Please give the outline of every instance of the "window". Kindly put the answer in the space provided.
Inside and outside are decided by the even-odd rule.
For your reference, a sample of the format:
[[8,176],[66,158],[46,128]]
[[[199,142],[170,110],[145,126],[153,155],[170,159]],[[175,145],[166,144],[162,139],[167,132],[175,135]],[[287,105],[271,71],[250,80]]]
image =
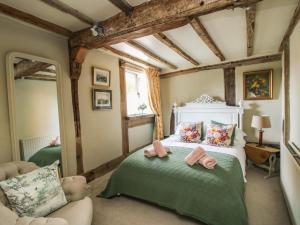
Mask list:
[[154,112],[152,112],[149,104],[148,93],[148,81],[145,73],[143,72],[138,72],[126,69],[125,74],[126,87],[127,107],[127,114],[128,116],[145,114],[151,114]]

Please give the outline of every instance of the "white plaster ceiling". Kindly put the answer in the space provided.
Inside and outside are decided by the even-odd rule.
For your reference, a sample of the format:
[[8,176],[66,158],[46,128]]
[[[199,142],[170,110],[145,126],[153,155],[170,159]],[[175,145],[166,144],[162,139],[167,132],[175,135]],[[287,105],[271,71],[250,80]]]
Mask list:
[[[254,49],[254,55],[261,55],[271,53],[277,53],[281,41],[299,0],[264,0],[257,4],[257,10]],[[227,60],[246,58],[246,26],[245,9],[235,9],[233,10],[225,10],[211,14],[199,17],[199,18]],[[38,0],[0,0],[0,2],[8,5],[36,16],[40,18],[74,31],[80,30],[89,26],[71,15],[62,12]],[[164,32],[165,35],[202,65],[221,62],[197,35],[190,25],[187,25],[182,27]],[[120,12],[120,10],[107,0],[60,0],[96,21],[104,20]],[[195,66],[187,61],[172,50],[160,42],[152,36],[148,36],[136,39],[137,42],[161,57],[174,64],[180,69],[190,68]],[[118,49],[160,67],[165,71],[170,71],[169,67],[154,60],[146,56],[140,51],[129,46],[123,43],[112,46]],[[127,0],[130,5],[135,6],[148,1],[146,0]]]

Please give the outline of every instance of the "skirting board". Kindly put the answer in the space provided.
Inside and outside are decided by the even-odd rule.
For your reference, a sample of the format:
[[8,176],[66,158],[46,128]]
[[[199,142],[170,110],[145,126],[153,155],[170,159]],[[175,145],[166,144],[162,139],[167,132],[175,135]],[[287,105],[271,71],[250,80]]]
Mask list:
[[290,204],[288,200],[285,188],[281,180],[280,179],[280,183],[284,198],[288,209],[289,215],[292,225],[297,225],[295,221],[294,215],[293,215]]
[[123,155],[107,162],[101,165],[96,168],[82,174],[82,175],[86,177],[88,183],[99,177],[104,175],[118,167],[119,164],[126,158],[131,154],[139,150],[140,149],[145,147],[151,144],[152,143],[148,143],[148,144],[141,146],[131,151],[127,155]]

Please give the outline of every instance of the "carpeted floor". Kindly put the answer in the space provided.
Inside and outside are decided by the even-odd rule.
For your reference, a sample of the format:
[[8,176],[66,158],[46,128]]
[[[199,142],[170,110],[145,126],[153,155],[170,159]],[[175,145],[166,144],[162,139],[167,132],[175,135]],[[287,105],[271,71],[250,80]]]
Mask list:
[[[165,225],[197,225],[201,224],[200,222],[178,215],[172,211],[164,209],[154,205],[126,197],[118,197],[111,199],[105,199],[94,197],[103,190],[108,180],[111,173],[110,173],[91,182],[94,207],[94,216],[93,225],[154,225],[158,224]],[[263,179],[267,172],[255,167],[251,167],[247,172],[246,197],[246,201],[249,218],[249,225],[291,225],[281,189],[280,185],[279,176],[268,179]]]

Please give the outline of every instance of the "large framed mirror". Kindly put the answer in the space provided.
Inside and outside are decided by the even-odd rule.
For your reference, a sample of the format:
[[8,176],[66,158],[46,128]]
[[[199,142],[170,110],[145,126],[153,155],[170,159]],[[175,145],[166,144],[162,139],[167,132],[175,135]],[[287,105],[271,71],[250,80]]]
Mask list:
[[60,160],[61,170],[64,175],[67,175],[67,159],[63,111],[62,92],[63,88],[60,65],[56,61],[23,53],[13,52],[8,54],[6,59],[7,71],[7,85],[9,109],[11,138],[13,156],[13,160],[31,161],[41,167],[49,165],[58,160]]

